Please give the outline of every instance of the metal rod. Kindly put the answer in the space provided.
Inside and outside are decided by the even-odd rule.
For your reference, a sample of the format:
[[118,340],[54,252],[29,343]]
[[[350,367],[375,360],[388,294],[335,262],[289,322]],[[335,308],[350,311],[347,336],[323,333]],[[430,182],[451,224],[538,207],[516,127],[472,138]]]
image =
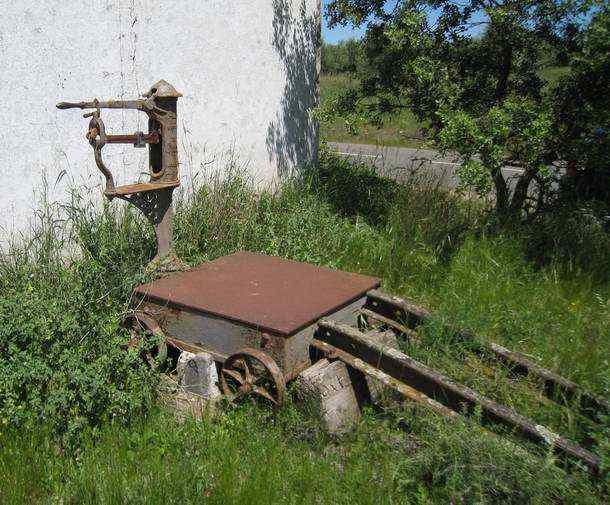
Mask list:
[[[496,358],[511,366],[513,371],[521,375],[531,375],[543,380],[545,395],[552,400],[561,402],[561,397],[568,401],[576,397],[580,397],[580,408],[584,414],[595,420],[596,412],[610,414],[610,403],[603,399],[585,390],[582,386],[538,365],[522,354],[505,348],[497,343],[489,342],[480,337],[461,329],[450,328],[461,340],[473,346],[473,350],[479,354],[490,353]],[[377,290],[372,290],[367,293],[367,308],[384,316],[407,325],[413,328],[433,318],[432,312],[407,300],[388,295]]]
[[511,428],[523,438],[541,444],[551,444],[555,452],[575,459],[583,463],[594,473],[599,473],[600,461],[598,457],[581,447],[514,411],[487,398],[466,386],[455,382],[438,372],[395,349],[387,347],[352,327],[329,320],[322,320],[318,323],[319,329],[314,337],[325,342],[350,355],[363,361],[387,374],[391,377],[406,384],[425,395],[441,402],[458,413],[466,407],[468,412],[473,412],[478,406],[481,410],[484,421],[503,424]]
[[312,346],[320,351],[327,357],[331,359],[338,359],[353,368],[381,382],[385,385],[393,389],[408,399],[427,407],[447,418],[456,418],[458,414],[437,401],[430,398],[419,391],[399,381],[377,368],[368,364],[362,360],[321,340],[313,339]]
[[86,109],[95,109],[99,108],[114,109],[132,109],[143,110],[145,109],[144,100],[116,100],[100,101],[94,100],[92,101],[70,102],[60,102],[55,106],[59,109],[69,109],[73,108]]
[[420,342],[421,340],[419,336],[415,331],[411,329],[406,327],[395,320],[386,317],[378,313],[365,308],[362,309],[358,312],[367,318],[367,319],[379,322],[407,336],[409,340]]
[[141,140],[142,142],[150,144],[155,144],[159,142],[160,138],[158,132],[153,132],[146,134],[141,133],[118,135],[106,135],[106,143],[115,144],[134,144]]

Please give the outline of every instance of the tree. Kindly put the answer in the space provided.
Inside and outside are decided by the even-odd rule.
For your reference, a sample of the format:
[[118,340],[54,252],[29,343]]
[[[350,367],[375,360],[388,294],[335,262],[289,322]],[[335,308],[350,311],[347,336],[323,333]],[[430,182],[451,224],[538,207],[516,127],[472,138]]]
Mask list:
[[336,44],[331,44],[323,43],[322,48],[322,72],[331,74],[349,72],[351,73],[356,72],[359,58],[360,45],[358,41],[354,39],[350,39]]
[[[440,149],[457,151],[463,162],[459,173],[462,183],[484,193],[494,188],[496,209],[502,220],[511,221],[538,203],[530,198],[530,186],[535,180],[541,188],[547,186],[551,165],[557,158],[556,145],[553,141],[553,112],[540,71],[543,52],[562,46],[564,40],[574,38],[574,27],[582,25],[582,16],[591,10],[592,4],[586,0],[400,0],[390,2],[380,0],[333,0],[328,4],[326,14],[330,24],[368,25],[363,44],[367,62],[362,78],[362,96],[382,96],[387,98],[378,102],[387,106],[390,94],[396,107],[409,106],[420,119],[430,125],[429,137]],[[509,163],[517,163],[524,169],[514,186],[509,185],[501,169]]]
[[593,198],[604,201],[610,206],[610,7],[606,6],[594,13],[590,25],[581,33],[579,44],[582,49],[574,54],[570,62],[571,72],[561,79],[554,91],[553,101],[554,115],[554,126],[556,133],[556,150],[571,170],[571,182],[576,198]]

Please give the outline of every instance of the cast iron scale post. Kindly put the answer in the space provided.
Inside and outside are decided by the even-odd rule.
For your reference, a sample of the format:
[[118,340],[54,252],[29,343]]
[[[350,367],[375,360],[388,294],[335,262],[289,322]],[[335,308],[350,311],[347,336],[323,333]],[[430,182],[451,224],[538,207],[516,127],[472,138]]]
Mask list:
[[[136,206],[154,227],[157,243],[157,254],[148,267],[167,272],[185,270],[186,266],[176,255],[173,248],[173,232],[172,223],[173,215],[172,198],[173,190],[180,185],[177,146],[177,101],[182,95],[170,84],[161,79],[140,99],[99,101],[98,99],[78,103],[64,102],[56,104],[59,109],[77,108],[94,110],[85,114],[90,120],[86,137],[93,149],[96,164],[106,179],[105,195],[109,200],[120,198]],[[102,157],[102,149],[108,144],[131,144],[139,148],[149,147],[149,181],[121,186],[116,186],[112,173],[106,166]],[[107,134],[101,115],[101,109],[132,109],[146,113],[148,117],[148,133],[139,132],[125,135],[115,135]]]

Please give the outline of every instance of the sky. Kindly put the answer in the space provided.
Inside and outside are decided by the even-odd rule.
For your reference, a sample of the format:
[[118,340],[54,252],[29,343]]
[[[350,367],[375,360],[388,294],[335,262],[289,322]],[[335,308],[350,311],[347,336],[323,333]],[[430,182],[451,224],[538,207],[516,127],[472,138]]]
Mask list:
[[335,27],[332,30],[328,28],[326,21],[324,21],[323,28],[323,40],[328,43],[334,44],[340,41],[352,38],[360,38],[365,31],[364,27],[358,29],[354,29],[348,26],[344,27],[341,26]]
[[[323,22],[322,35],[325,42],[333,44],[346,39],[355,38],[359,38],[365,33],[365,26],[355,29],[350,26],[343,27],[339,26],[335,27],[331,30],[328,26],[327,21],[323,15]],[[479,21],[485,18],[482,13],[476,13],[473,21]],[[468,32],[474,35],[482,30],[482,27],[478,27]],[[431,11],[429,14],[433,20],[435,17],[435,11]],[[323,0],[323,7],[324,9],[329,2],[329,0]]]
[[334,44],[340,41],[352,38],[360,38],[366,29],[363,28],[357,29],[355,30],[349,26],[345,27],[338,26],[333,28],[332,30],[327,27],[326,21],[324,21],[323,30],[323,40],[328,43]]
[[364,27],[356,30],[350,27],[344,27],[338,26],[330,30],[324,21],[323,30],[323,40],[328,43],[334,44],[340,41],[352,38],[360,38],[365,31]]

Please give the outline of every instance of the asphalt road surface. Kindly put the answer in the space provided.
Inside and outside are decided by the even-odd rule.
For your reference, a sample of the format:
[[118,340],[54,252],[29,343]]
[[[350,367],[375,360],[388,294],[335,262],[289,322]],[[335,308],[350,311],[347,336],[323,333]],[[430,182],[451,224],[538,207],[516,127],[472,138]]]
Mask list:
[[[457,187],[459,183],[456,171],[460,165],[456,156],[447,155],[443,156],[437,151],[426,149],[380,146],[362,144],[328,143],[329,147],[340,155],[375,166],[381,175],[400,181],[417,174],[431,174],[445,186],[451,188]],[[502,169],[510,189],[514,189],[517,177],[524,171],[517,167],[507,166]]]

